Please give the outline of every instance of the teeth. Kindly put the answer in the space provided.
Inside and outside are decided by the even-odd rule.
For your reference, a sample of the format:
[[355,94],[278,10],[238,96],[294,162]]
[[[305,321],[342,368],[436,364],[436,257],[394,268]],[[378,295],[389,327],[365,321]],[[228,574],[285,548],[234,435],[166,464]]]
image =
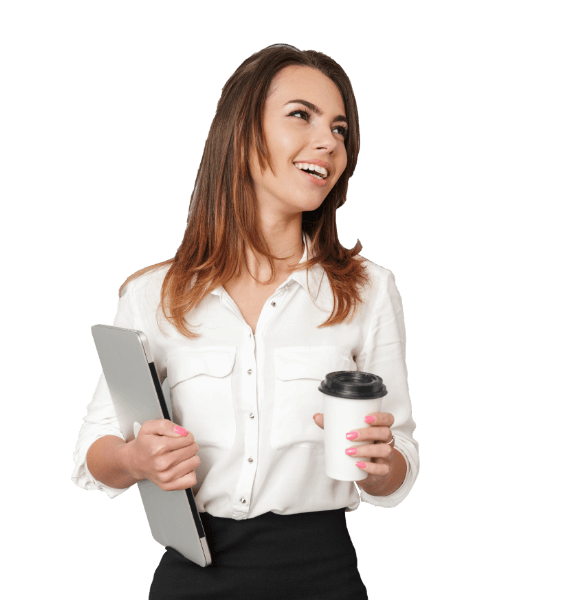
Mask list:
[[315,171],[320,174],[321,178],[324,179],[328,177],[328,171],[323,167],[317,165],[305,163],[294,163],[296,167],[302,170],[310,170]]

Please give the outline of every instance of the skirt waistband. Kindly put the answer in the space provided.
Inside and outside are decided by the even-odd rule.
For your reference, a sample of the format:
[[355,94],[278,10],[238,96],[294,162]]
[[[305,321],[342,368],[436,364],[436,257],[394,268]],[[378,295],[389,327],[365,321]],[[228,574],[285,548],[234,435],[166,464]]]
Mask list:
[[271,512],[267,512],[250,519],[238,520],[214,516],[207,512],[200,513],[212,557],[213,563],[239,568],[250,567],[258,562],[264,566],[264,562],[273,569],[283,565],[287,566],[288,558],[296,557],[300,562],[309,558],[319,560],[320,556],[327,557],[333,553],[342,557],[346,548],[354,550],[347,528],[345,508],[283,515]]

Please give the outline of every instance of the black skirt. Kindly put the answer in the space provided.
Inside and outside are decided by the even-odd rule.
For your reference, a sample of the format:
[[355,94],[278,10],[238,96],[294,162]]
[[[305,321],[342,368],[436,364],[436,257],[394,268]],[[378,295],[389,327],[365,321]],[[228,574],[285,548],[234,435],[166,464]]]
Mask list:
[[286,600],[368,600],[367,591],[358,571],[356,553],[347,528],[344,508],[334,510],[281,515],[269,512],[250,519],[238,520],[213,516],[206,512],[200,513],[212,558],[212,565],[202,567],[188,560],[171,547],[167,547],[154,576],[150,590],[149,600]]

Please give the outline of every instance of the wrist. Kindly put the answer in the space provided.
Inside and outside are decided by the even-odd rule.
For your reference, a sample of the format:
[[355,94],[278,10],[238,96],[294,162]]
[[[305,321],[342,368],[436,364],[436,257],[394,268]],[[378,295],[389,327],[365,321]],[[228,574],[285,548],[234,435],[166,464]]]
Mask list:
[[119,459],[124,473],[136,483],[144,478],[141,474],[140,470],[138,466],[137,455],[135,451],[135,446],[136,440],[134,439],[119,447]]
[[372,485],[365,483],[368,480],[363,480],[357,484],[360,489],[372,496],[382,497],[390,495],[399,489],[405,481],[407,473],[407,462],[402,453],[394,447],[394,458],[392,463],[391,472],[386,480],[378,481]]

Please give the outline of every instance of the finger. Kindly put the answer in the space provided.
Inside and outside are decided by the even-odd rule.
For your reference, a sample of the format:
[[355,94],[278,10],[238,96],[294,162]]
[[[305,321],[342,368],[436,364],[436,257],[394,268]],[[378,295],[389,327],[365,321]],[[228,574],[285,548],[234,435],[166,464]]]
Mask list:
[[185,437],[188,433],[186,429],[167,419],[159,419],[155,420],[151,420],[144,422],[141,428],[146,434],[152,434],[161,435],[169,437]]
[[346,449],[345,454],[358,458],[380,458],[388,460],[392,457],[393,451],[392,445],[384,444],[364,444],[352,447]]
[[373,440],[388,443],[392,438],[391,428],[383,426],[379,426],[377,427],[369,427],[352,430],[346,434],[346,438],[351,441],[371,441]]
[[166,447],[169,452],[197,444],[192,433],[189,431],[185,437],[170,437],[164,436],[161,438],[165,441]]
[[377,463],[367,460],[356,461],[356,465],[359,469],[368,473],[371,475],[386,476],[390,473],[391,467],[389,463]]
[[166,471],[198,454],[199,447],[197,443],[193,441],[193,444],[167,452],[158,457],[159,471]]
[[197,479],[195,471],[192,471],[177,479],[176,480],[164,483],[162,482],[156,483],[160,488],[167,491],[171,491],[188,489],[192,487],[197,483]]
[[[375,412],[373,413],[369,413],[365,418],[365,422],[372,426],[382,426],[391,427],[394,423],[394,418],[391,413],[383,412]],[[374,417],[374,421],[370,420]]]
[[[190,446],[196,443],[191,432],[188,432],[187,436],[170,437],[161,435],[149,434],[143,442],[146,446],[151,456],[158,456],[183,448]],[[142,431],[139,435],[142,436]]]
[[200,465],[201,461],[200,457],[196,454],[190,458],[180,463],[174,467],[175,471],[174,479],[178,479],[197,469]]

